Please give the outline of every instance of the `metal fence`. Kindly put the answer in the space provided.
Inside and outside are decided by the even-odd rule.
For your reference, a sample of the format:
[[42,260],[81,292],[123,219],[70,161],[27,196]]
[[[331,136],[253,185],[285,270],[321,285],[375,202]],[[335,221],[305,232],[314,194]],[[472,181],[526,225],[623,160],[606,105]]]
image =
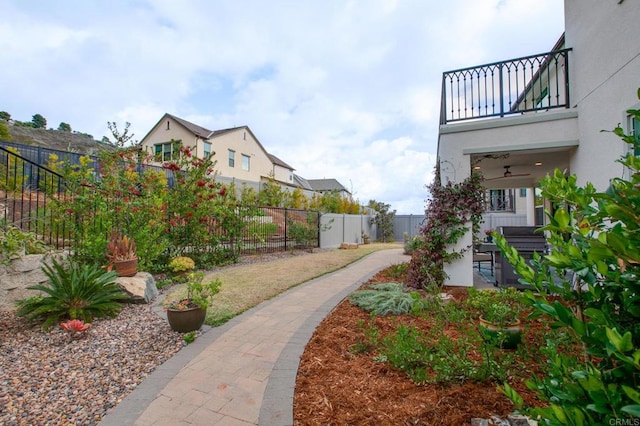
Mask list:
[[[14,147],[0,147],[0,227],[6,229],[10,226],[15,226],[27,232],[33,232],[46,244],[57,249],[71,248],[74,238],[55,217],[56,213],[52,208],[53,201],[71,200],[73,195],[66,191],[64,177],[36,161],[39,160],[47,162],[52,151],[44,148],[30,150],[21,145],[18,153]],[[243,225],[240,234],[227,239],[224,230],[220,227],[211,230],[211,234],[216,234],[223,245],[233,245],[241,253],[277,252],[297,248],[312,248],[320,246],[320,212],[272,207],[237,206],[234,210],[240,218]],[[71,158],[72,164],[78,164],[80,154],[68,153],[72,156],[59,158]],[[82,191],[95,191],[94,187],[85,187]]]
[[569,48],[546,53],[450,71],[442,73],[441,125],[456,121],[526,113],[526,112],[570,107],[569,86]]
[[[80,157],[88,157],[95,166],[91,166],[98,170],[100,162],[98,156],[90,154],[85,154],[59,150],[37,146],[31,146],[14,142],[0,141],[0,147],[7,149],[17,154],[35,164],[46,167],[55,156],[56,159],[70,165],[80,165]],[[174,181],[174,172],[160,166],[145,164],[139,166],[139,171],[146,169],[151,169],[165,174],[169,186],[172,186]]]
[[[52,221],[52,212],[49,206],[52,199],[61,199],[65,197],[62,177],[57,173],[3,147],[0,147],[0,224],[5,229],[10,225],[16,226],[24,231],[35,233],[47,245],[57,248],[64,248],[68,245],[65,236],[65,229]],[[45,195],[44,188],[48,188],[50,196]]]

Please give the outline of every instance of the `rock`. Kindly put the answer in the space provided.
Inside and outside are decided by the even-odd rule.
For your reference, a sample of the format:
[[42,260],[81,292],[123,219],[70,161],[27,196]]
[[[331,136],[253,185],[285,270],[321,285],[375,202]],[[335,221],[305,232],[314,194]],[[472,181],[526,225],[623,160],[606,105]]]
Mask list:
[[125,292],[131,296],[133,303],[150,303],[152,299],[158,295],[158,290],[153,277],[150,273],[144,272],[138,272],[135,276],[129,277],[117,277],[116,282]]
[[513,414],[506,417],[508,421],[511,426],[537,426],[538,422],[529,418],[529,417],[522,415],[517,415]]
[[358,248],[358,244],[356,243],[348,243],[344,242],[340,244],[340,249],[356,249]]
[[489,421],[486,419],[477,418],[473,418],[472,420],[471,418],[471,425],[474,426],[489,426]]

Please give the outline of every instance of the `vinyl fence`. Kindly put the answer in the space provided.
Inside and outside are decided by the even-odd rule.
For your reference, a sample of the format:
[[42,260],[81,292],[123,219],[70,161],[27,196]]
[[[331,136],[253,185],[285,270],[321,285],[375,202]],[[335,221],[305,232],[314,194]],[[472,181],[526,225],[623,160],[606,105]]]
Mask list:
[[371,236],[372,241],[377,233],[377,228],[375,224],[370,224],[369,215],[361,215],[339,214],[326,213],[321,215],[320,220],[320,248],[338,248],[342,242],[363,244],[363,235]]
[[[419,234],[420,228],[424,223],[425,219],[425,215],[396,215],[394,219],[394,237],[395,241],[404,241],[405,231],[409,239]],[[495,229],[501,226],[528,226],[526,214],[502,214],[486,213],[483,215],[484,221],[480,227],[480,235],[484,237],[484,231],[490,229]]]

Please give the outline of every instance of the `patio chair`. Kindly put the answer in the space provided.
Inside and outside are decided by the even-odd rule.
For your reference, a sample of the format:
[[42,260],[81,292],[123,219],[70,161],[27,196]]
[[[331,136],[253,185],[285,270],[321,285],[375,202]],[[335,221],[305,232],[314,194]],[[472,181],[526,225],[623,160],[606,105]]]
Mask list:
[[493,277],[494,273],[494,261],[492,252],[481,252],[473,251],[473,263],[477,263],[478,271],[481,272],[481,263],[489,263],[490,270]]

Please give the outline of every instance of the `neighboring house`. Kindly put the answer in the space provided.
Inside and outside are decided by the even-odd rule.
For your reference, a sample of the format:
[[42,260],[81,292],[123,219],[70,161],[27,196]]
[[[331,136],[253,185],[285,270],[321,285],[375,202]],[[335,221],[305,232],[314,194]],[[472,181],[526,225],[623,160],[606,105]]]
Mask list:
[[346,197],[351,199],[351,193],[339,182],[335,179],[307,179],[307,182],[313,190],[318,193],[323,194],[329,192],[336,192],[342,196]]
[[171,141],[177,141],[188,147],[193,147],[195,155],[201,158],[215,152],[216,169],[222,181],[259,184],[273,178],[281,184],[289,186],[296,186],[293,176],[295,169],[277,157],[267,152],[248,126],[213,131],[167,113],[158,122],[141,141],[141,146],[149,153],[154,155],[154,159],[157,164],[170,160],[175,154],[175,144]]
[[[441,123],[439,131],[438,157],[443,183],[463,181],[475,167],[487,178],[485,182],[487,190],[512,191],[517,203],[520,188],[526,188],[525,204],[529,225],[533,216],[533,193],[539,179],[558,168],[577,175],[579,186],[591,181],[598,190],[606,190],[611,178],[624,176],[623,166],[615,162],[626,152],[627,145],[614,135],[601,130],[611,130],[619,123],[629,132],[638,131],[638,123],[633,123],[625,110],[640,107],[636,93],[640,85],[640,33],[636,30],[640,18],[640,8],[635,1],[564,0],[565,33],[551,52],[443,73]],[[468,254],[444,268],[449,276],[446,284],[471,286],[473,281],[472,254]],[[504,191],[502,196],[496,193],[496,207],[509,197]],[[471,244],[472,236],[468,235],[458,244],[460,248]]]
[[273,179],[286,189],[291,191],[298,187],[309,197],[316,193],[322,193],[336,189],[341,195],[352,196],[336,179],[326,179],[308,180],[294,174],[294,168],[276,156],[267,152],[248,126],[212,131],[166,112],[141,141],[142,148],[154,156],[154,163],[158,165],[171,160],[176,154],[177,142],[194,149],[194,155],[201,158],[215,152],[217,179],[225,183],[235,182],[238,186],[244,183],[258,190],[262,189],[262,184]]

